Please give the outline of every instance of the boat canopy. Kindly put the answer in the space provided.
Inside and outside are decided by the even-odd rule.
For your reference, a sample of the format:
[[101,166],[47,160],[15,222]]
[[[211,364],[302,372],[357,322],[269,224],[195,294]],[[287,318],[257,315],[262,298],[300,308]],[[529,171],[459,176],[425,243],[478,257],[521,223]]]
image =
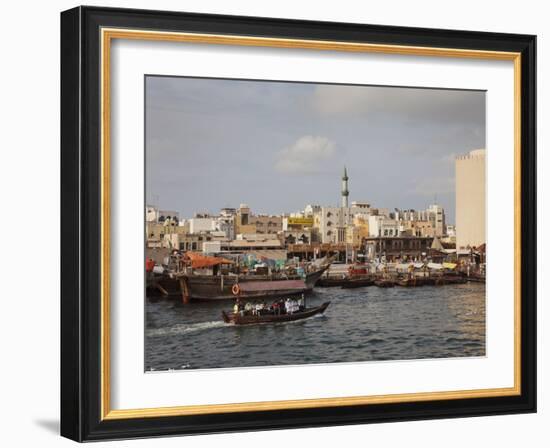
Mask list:
[[454,269],[458,266],[457,265],[456,263],[444,262],[443,265],[444,268],[453,270]]
[[222,264],[233,264],[234,262],[228,259],[219,257],[207,256],[194,252],[187,252],[186,255],[191,261],[191,267],[195,269],[206,268],[211,267]]
[[438,263],[428,263],[428,265],[427,265],[429,269],[439,270],[443,269],[443,265]]
[[414,267],[414,266],[412,263],[400,263],[395,265],[396,269],[399,270],[405,271],[409,269],[411,265],[412,266]]

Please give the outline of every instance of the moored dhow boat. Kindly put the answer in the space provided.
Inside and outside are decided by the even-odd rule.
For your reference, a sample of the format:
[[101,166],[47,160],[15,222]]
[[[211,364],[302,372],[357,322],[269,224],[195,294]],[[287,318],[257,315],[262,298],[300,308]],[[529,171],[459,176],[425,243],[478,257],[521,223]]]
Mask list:
[[319,314],[323,314],[326,309],[330,304],[330,302],[326,302],[319,306],[305,309],[291,313],[284,313],[268,312],[264,313],[240,312],[235,313],[222,311],[222,315],[224,322],[228,324],[241,325],[276,323],[289,322],[308,318]]
[[186,253],[188,268],[167,274],[155,281],[167,291],[169,296],[181,298],[185,304],[192,300],[204,301],[217,300],[234,300],[237,296],[245,300],[264,300],[284,296],[293,296],[310,292],[331,263],[332,259],[324,260],[317,265],[313,264],[307,265],[302,276],[297,273],[278,272],[263,274],[240,273],[234,269],[222,269],[223,266],[232,266],[234,262],[228,259],[193,253]]
[[348,278],[344,276],[322,276],[317,283],[317,286],[324,287],[341,287],[349,282]]
[[[341,269],[334,273],[329,270],[321,277],[317,283],[317,286],[324,287],[334,287],[351,288],[363,286],[368,286],[372,285],[372,281],[370,284],[367,279],[371,279],[370,269],[369,265],[362,263],[351,264],[345,271],[341,270]],[[360,280],[359,283],[355,282]],[[366,283],[364,285],[360,283]]]

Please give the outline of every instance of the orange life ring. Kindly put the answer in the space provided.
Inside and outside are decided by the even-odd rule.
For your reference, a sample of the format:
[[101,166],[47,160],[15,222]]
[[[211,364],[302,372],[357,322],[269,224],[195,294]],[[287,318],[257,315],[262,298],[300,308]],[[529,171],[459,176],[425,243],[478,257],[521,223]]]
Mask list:
[[240,288],[239,284],[234,284],[232,287],[231,292],[232,290],[233,295],[239,295],[240,293]]

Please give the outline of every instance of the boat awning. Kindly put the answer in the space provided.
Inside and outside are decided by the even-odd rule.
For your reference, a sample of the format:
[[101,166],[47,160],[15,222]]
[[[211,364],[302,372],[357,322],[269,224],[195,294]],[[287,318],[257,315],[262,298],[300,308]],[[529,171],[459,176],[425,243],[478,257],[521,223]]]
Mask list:
[[306,284],[303,280],[277,280],[275,281],[248,281],[239,283],[240,291],[247,292],[265,291],[286,290],[303,290],[307,289]]
[[186,255],[191,261],[191,267],[195,269],[206,268],[211,267],[222,264],[233,264],[233,261],[225,258],[217,257],[207,256],[194,252],[187,252]]
[[413,267],[415,266],[411,263],[399,263],[401,264],[396,264],[396,269],[401,270],[408,270],[412,265]]
[[428,263],[428,265],[427,265],[429,269],[433,269],[438,270],[443,269],[443,265],[438,263]]
[[454,263],[444,262],[443,265],[444,268],[449,269],[455,269],[457,265],[458,264]]

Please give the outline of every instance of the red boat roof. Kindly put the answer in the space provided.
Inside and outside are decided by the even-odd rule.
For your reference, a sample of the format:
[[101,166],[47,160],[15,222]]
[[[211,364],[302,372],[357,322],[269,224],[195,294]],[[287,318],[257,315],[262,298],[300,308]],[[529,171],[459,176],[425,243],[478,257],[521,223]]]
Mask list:
[[231,260],[219,257],[206,256],[195,252],[187,252],[186,256],[190,259],[192,268],[201,269],[199,268],[211,267],[222,264],[233,264],[233,261]]

